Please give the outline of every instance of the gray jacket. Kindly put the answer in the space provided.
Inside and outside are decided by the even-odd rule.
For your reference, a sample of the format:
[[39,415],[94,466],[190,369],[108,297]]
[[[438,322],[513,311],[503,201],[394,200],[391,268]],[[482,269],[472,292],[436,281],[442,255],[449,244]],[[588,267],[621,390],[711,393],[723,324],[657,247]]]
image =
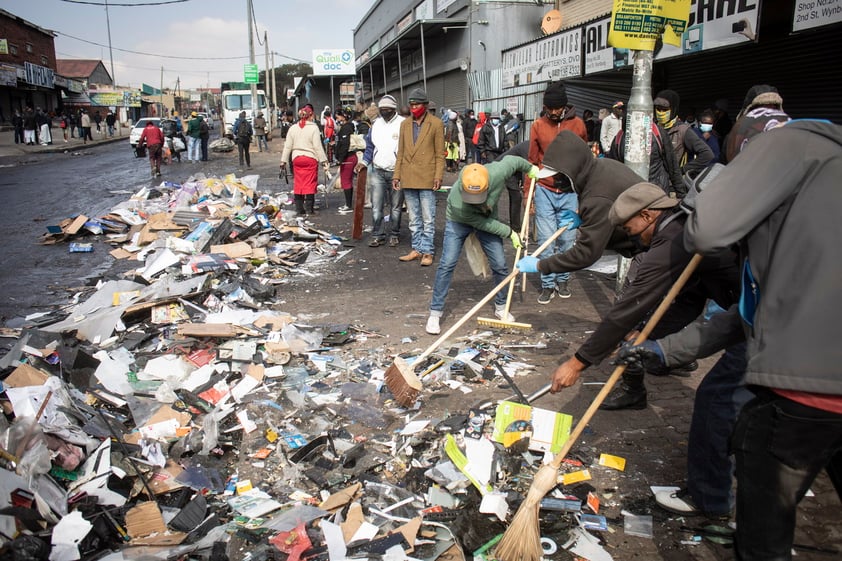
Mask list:
[[743,317],[748,345],[747,383],[774,388],[842,396],[842,349],[839,318],[842,300],[842,194],[838,181],[842,174],[842,127],[827,122],[813,121],[794,121],[755,138],[698,197],[695,214],[686,222],[685,243],[689,251],[708,253],[739,243],[754,280],[751,287],[758,296],[756,310],[751,317]]

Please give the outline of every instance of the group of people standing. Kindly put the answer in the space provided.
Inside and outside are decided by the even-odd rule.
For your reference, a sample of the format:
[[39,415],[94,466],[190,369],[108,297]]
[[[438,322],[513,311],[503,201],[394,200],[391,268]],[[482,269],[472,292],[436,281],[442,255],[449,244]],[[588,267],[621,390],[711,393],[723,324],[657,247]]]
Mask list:
[[40,108],[33,109],[29,107],[22,112],[16,110],[12,119],[15,144],[35,145],[40,144],[44,146],[53,144],[53,128],[57,119],[57,126],[61,129],[64,143],[77,137],[85,143],[89,140],[93,141],[92,129],[96,127],[97,132],[113,137],[116,131],[116,115],[109,110],[104,119],[98,109],[91,116],[88,110],[83,108],[76,111],[63,111],[57,115],[51,112],[44,111]]

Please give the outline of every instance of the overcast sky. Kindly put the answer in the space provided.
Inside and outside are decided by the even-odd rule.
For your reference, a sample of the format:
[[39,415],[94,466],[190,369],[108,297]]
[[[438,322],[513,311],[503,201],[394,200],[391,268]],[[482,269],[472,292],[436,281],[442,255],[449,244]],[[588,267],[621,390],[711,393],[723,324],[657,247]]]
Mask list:
[[[243,81],[243,64],[249,63],[247,8],[247,0],[108,0],[115,77],[118,85],[139,88],[142,83],[160,87],[162,65],[164,88],[173,88],[180,77],[181,88],[218,87],[222,81]],[[313,49],[353,49],[353,29],[376,0],[252,0],[261,42],[264,30],[268,32],[270,51],[275,51],[275,66],[302,61],[312,63]],[[58,34],[55,39],[56,56],[60,59],[100,59],[111,72],[105,0],[0,0],[0,8]],[[261,71],[265,69],[264,48],[255,38],[256,63]],[[154,4],[168,1],[173,3],[152,6],[120,6],[114,4]],[[198,61],[192,57],[215,59]]]

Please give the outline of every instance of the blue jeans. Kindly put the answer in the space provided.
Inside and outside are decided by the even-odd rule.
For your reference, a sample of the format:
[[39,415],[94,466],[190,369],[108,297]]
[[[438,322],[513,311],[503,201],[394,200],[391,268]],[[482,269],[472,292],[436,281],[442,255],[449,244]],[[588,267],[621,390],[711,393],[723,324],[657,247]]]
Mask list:
[[[368,169],[367,180],[371,190],[372,218],[373,222],[372,237],[381,241],[385,238],[387,230],[390,237],[399,237],[402,213],[401,209],[404,201],[403,190],[392,190],[393,171],[380,168],[370,165]],[[389,214],[384,217],[384,204],[391,208]]]
[[[578,210],[578,199],[576,193],[556,193],[539,186],[536,182],[534,199],[535,217],[535,224],[538,241],[541,245],[561,227],[561,215],[563,211],[568,210],[575,212]],[[541,256],[542,260],[556,253],[562,253],[573,247],[576,239],[576,231],[567,229]],[[567,282],[570,276],[569,272],[559,273],[541,274],[542,288],[554,288],[558,282]]]
[[730,513],[734,503],[732,488],[733,465],[729,450],[729,440],[741,408],[755,396],[745,385],[745,371],[747,366],[746,343],[740,343],[728,348],[702,380],[696,392],[688,439],[687,476],[687,488],[696,506],[705,513],[716,515]]
[[[438,266],[433,287],[433,294],[430,310],[442,312],[455,267],[460,256],[466,239],[472,232],[476,233],[485,254],[488,258],[495,284],[502,282],[509,273],[505,259],[502,238],[461,223],[447,220],[444,235],[442,253]],[[507,287],[499,291],[495,298],[495,304],[504,306],[507,295]]]
[[200,160],[200,139],[188,135],[188,161],[196,161]]
[[268,152],[268,144],[265,135],[256,135],[257,142],[259,151],[264,151],[264,150]]
[[409,218],[409,227],[411,234],[411,244],[412,248],[422,254],[434,254],[435,217],[436,213],[436,193],[430,189],[402,189],[406,201]]
[[735,545],[737,559],[741,561],[790,561],[795,528],[797,506],[820,471],[833,459],[838,460],[842,447],[842,415],[809,407],[783,397],[761,387],[756,398],[745,405],[737,421],[731,443],[735,456],[737,471],[737,525]]

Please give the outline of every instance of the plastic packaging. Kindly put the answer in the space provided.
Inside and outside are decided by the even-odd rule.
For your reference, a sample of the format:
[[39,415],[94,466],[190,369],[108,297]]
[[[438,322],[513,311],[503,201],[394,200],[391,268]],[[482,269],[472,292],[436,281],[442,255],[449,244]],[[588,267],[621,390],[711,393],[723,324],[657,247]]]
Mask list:
[[69,244],[69,253],[88,253],[93,252],[93,243],[82,243],[74,242]]

